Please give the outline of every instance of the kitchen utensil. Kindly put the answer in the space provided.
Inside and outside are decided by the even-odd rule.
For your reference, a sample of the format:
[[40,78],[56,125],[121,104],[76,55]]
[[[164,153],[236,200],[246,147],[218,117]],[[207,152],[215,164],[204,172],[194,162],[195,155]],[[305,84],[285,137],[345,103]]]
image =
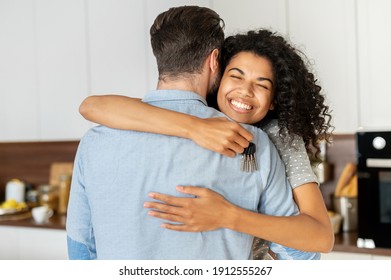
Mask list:
[[347,231],[356,231],[357,229],[358,212],[357,209],[357,198],[355,197],[334,197],[333,201],[334,205],[334,208],[335,212],[336,212],[342,216],[342,230],[346,232]]
[[348,163],[345,167],[338,181],[334,195],[336,197],[357,197],[358,191],[357,177],[356,172],[357,174],[357,168],[355,163]]
[[47,223],[49,219],[53,214],[53,210],[50,208],[46,206],[40,206],[32,209],[32,215],[35,222],[40,224],[45,223]]

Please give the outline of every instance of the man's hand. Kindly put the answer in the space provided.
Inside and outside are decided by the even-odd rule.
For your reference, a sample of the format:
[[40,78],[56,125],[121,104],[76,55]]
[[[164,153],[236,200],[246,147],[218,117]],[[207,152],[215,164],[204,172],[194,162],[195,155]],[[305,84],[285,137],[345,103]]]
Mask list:
[[197,122],[190,131],[190,138],[199,145],[205,148],[230,157],[235,157],[237,153],[242,153],[247,146],[248,148],[249,142],[253,140],[253,135],[239,124],[233,121],[228,120],[227,118],[222,117],[220,118],[197,119]]
[[230,218],[229,211],[235,206],[230,203],[221,195],[209,189],[189,186],[178,186],[177,190],[183,193],[194,195],[194,198],[189,198],[177,197],[156,193],[150,193],[149,196],[154,199],[161,201],[159,202],[145,202],[143,207],[153,209],[148,212],[149,215],[158,218],[173,222],[180,223],[180,224],[163,223],[162,227],[169,229],[178,231],[197,232],[213,230],[223,227],[227,227]]

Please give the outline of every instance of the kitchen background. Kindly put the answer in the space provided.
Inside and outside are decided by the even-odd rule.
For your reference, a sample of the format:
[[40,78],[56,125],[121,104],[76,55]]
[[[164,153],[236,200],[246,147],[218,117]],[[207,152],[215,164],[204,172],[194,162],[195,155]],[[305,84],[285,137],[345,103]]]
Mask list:
[[[391,2],[387,0],[246,0],[239,1],[207,0],[191,1],[127,0],[0,0],[0,202],[4,199],[6,182],[13,178],[20,178],[35,187],[49,182],[51,165],[56,162],[72,162],[78,141],[91,125],[78,114],[78,106],[85,97],[91,94],[104,94],[111,93],[142,97],[148,89],[156,88],[157,71],[149,42],[149,28],[157,14],[173,6],[193,4],[210,7],[218,12],[226,22],[226,35],[261,27],[270,28],[286,36],[307,55],[311,62],[332,110],[335,129],[334,144],[327,149],[327,161],[333,165],[332,180],[320,185],[327,205],[332,208],[330,199],[338,178],[346,164],[355,160],[355,148],[354,133],[361,127],[377,129],[391,127],[389,82],[391,59],[391,16]],[[66,238],[64,223],[66,216],[54,215],[46,225],[36,225],[32,220],[0,221],[0,259],[66,259]],[[346,247],[344,237],[338,236],[335,251],[323,258],[375,259],[391,255],[391,250],[358,250]]]

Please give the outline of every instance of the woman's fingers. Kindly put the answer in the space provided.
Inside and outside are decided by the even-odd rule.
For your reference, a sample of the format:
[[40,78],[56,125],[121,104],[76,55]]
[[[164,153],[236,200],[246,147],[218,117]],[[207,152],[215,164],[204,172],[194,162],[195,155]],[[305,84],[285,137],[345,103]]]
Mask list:
[[199,145],[205,148],[229,157],[233,157],[237,154],[243,152],[246,147],[248,147],[249,143],[253,138],[252,134],[239,124],[224,117],[218,118],[199,119],[197,124],[191,131],[190,139],[191,139]]
[[230,203],[225,200],[223,196],[216,192],[207,188],[191,186],[177,186],[177,191],[186,194],[196,196],[194,197],[176,197],[152,192],[148,196],[160,201],[149,201],[144,203],[144,207],[152,209],[148,213],[148,215],[168,221],[169,222],[178,223],[180,224],[165,223],[164,227],[172,230],[183,231],[190,231],[194,232],[214,230],[215,229],[224,226],[222,215],[230,209]]
[[149,212],[148,210],[148,215],[153,217],[163,219],[167,221],[174,222],[176,222],[183,223],[184,219],[180,216],[163,212],[158,211],[154,210],[150,210]]
[[181,209],[178,207],[174,206],[163,203],[155,202],[145,202],[144,205],[145,208],[151,208],[165,213],[178,215],[179,214],[178,209]]
[[171,230],[186,232],[199,232],[199,230],[195,227],[184,224],[175,224],[165,223],[160,226],[162,227]]
[[152,192],[148,194],[149,197],[160,201],[173,206],[180,207],[184,206],[187,198],[179,197],[172,196],[159,193]]
[[176,190],[182,193],[187,193],[185,194],[193,195],[197,197],[202,197],[206,196],[212,192],[210,189],[201,187],[193,186],[178,186],[177,185]]
[[[240,142],[238,143],[242,145],[240,146],[246,147],[248,146],[248,142],[251,142],[253,139],[253,135],[241,125],[235,122],[230,121],[230,123],[232,131],[235,131],[238,136],[240,136],[237,140]],[[229,121],[228,119],[227,121]]]

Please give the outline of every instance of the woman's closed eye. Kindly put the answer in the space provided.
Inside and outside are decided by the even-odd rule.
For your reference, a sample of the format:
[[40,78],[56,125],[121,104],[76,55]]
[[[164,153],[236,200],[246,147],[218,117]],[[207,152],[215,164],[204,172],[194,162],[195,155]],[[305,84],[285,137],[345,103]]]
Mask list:
[[268,86],[264,84],[257,84],[258,87],[262,89],[270,90]]
[[231,78],[239,80],[242,79],[240,76],[234,75],[230,75]]

